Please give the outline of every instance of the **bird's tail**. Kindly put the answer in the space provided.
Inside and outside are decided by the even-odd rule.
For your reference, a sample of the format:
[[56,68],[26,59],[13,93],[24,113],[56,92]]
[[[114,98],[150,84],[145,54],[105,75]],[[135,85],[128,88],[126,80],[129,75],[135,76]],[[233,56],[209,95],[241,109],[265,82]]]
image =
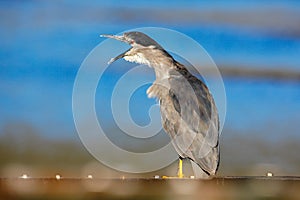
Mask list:
[[202,170],[200,166],[196,163],[194,161],[190,160],[194,174],[195,178],[200,179],[209,179],[211,178],[206,172]]

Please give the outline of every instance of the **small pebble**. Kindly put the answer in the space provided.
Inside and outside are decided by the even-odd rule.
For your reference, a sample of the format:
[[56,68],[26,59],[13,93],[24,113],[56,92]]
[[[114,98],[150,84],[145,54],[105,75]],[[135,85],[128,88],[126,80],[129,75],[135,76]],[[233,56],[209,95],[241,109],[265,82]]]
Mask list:
[[57,180],[61,179],[61,177],[58,173],[55,177]]
[[271,177],[273,176],[273,173],[271,172],[267,172],[266,176]]

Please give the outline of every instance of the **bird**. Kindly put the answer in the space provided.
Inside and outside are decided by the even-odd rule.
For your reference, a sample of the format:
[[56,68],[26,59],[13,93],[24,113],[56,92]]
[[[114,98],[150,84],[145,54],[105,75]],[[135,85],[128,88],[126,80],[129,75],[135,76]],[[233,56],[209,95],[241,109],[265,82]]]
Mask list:
[[102,34],[101,37],[111,38],[128,44],[132,47],[109,61],[109,64],[121,58],[129,62],[146,65],[154,69],[155,75],[155,79],[152,84],[147,90],[147,94],[149,98],[156,98],[159,102],[161,117],[163,128],[170,138],[173,146],[178,154],[179,160],[177,178],[184,178],[182,167],[183,159],[190,160],[195,178],[204,179],[214,178],[219,166],[220,157],[219,138],[219,115],[213,97],[205,83],[188,71],[187,67],[177,61],[159,44],[153,39],[144,33],[136,31],[130,32],[126,32],[121,35]]

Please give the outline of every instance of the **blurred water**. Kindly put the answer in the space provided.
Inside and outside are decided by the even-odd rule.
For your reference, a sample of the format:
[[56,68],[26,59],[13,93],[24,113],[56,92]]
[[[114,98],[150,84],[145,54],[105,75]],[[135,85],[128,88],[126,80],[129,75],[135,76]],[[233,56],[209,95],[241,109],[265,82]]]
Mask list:
[[[24,121],[32,124],[49,137],[74,137],[74,128],[72,114],[72,88],[76,73],[82,61],[93,48],[103,40],[98,35],[102,33],[117,33],[131,28],[143,26],[161,26],[175,29],[188,35],[201,44],[209,53],[219,66],[282,68],[300,70],[300,37],[292,36],[279,31],[275,33],[268,31],[268,26],[264,29],[261,25],[245,27],[237,24],[217,23],[211,17],[211,22],[179,24],[169,23],[164,20],[156,19],[152,17],[144,21],[138,18],[127,18],[123,18],[113,15],[123,9],[139,9],[143,8],[152,9],[158,7],[162,10],[172,7],[167,13],[182,8],[202,11],[210,9],[224,11],[261,8],[268,10],[269,1],[255,1],[251,2],[235,1],[213,3],[209,2],[201,3],[194,1],[186,5],[180,1],[172,1],[171,5],[160,1],[153,1],[149,4],[143,1],[132,1],[128,2],[116,1],[102,2],[92,5],[90,1],[63,1],[56,3],[49,1],[0,1],[0,35],[1,39],[0,48],[0,130],[6,123],[17,121]],[[243,133],[253,129],[265,130],[273,133],[275,137],[280,137],[282,130],[290,129],[289,134],[296,136],[298,127],[300,103],[300,91],[299,83],[288,83],[257,80],[226,79],[225,84],[228,97],[228,112],[225,127],[239,130]],[[134,102],[138,108],[138,112],[132,108],[133,119],[141,124],[147,124],[149,104],[154,102],[146,98],[145,92],[146,88],[143,88],[136,93]],[[106,74],[105,83],[108,88],[105,93],[104,106],[108,110],[110,101],[111,87],[116,79],[122,74],[122,70],[116,70]],[[276,9],[299,11],[299,1],[278,1],[271,2]],[[109,124],[114,124],[109,114],[100,119]],[[298,24],[300,19],[296,17],[290,23]],[[130,66],[120,61],[120,65]]]

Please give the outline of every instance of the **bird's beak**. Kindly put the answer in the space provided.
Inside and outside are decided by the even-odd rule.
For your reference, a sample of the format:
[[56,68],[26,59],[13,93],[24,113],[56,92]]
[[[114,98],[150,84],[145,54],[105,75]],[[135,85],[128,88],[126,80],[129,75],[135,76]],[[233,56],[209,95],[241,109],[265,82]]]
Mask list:
[[122,34],[122,36],[115,35],[105,34],[101,34],[100,37],[103,37],[115,39],[123,42],[126,42],[125,38]]
[[[128,43],[124,36],[122,35],[123,36],[111,35],[107,34],[103,34],[99,36],[101,37],[105,37],[115,39],[123,42]],[[119,59],[123,58],[125,55],[130,49],[128,49],[128,50],[124,52],[116,57],[111,59],[109,59],[111,60],[107,63],[110,64],[114,62]]]

